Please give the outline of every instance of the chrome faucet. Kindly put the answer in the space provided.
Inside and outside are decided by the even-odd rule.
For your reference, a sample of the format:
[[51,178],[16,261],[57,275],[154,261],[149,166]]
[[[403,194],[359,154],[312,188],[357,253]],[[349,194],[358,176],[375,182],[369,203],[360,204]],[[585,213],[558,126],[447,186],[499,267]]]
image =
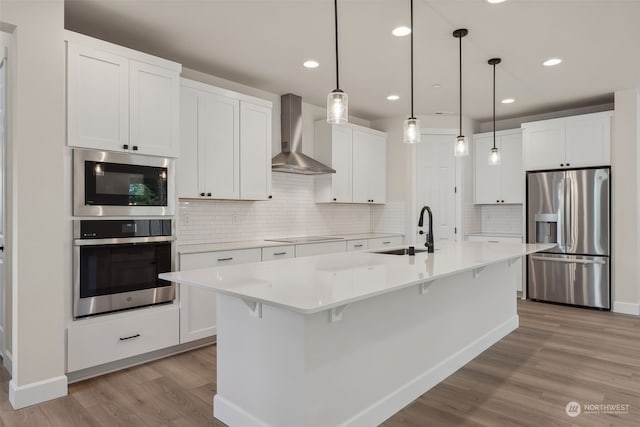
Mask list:
[[[424,206],[421,210],[418,225],[418,227],[423,227],[424,215],[426,209],[428,214],[429,224],[429,230],[426,239],[425,245],[429,254],[434,252],[433,227],[433,222],[432,211],[428,206]],[[424,230],[420,230],[418,234],[424,234]]]

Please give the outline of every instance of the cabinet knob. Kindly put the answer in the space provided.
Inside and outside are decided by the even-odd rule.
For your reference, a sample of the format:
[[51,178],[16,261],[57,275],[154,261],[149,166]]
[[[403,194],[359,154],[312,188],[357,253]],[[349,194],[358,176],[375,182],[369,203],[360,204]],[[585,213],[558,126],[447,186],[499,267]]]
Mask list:
[[199,196],[204,197],[205,195],[205,193],[203,192],[199,194],[201,195]]
[[126,150],[129,149],[129,145],[127,144],[125,144],[121,147]]
[[568,163],[566,163],[566,166],[570,166],[570,164]]
[[274,196],[270,195],[268,197],[269,199],[273,199],[271,198]]
[[135,145],[131,148],[135,151],[139,150],[138,149],[138,146],[135,146]]
[[501,203],[504,203],[504,200],[501,200]]
[[499,203],[500,201],[501,200],[496,200],[496,203]]
[[207,193],[207,196],[210,197],[212,196],[212,193]]
[[337,201],[337,198],[333,198],[333,201]]
[[564,167],[564,164],[562,163],[559,165],[562,167]]

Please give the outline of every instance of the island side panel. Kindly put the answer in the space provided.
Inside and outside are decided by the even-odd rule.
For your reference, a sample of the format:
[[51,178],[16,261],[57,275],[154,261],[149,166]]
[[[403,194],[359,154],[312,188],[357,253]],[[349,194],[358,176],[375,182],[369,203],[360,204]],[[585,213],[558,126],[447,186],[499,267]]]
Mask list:
[[218,304],[218,393],[214,400],[215,416],[231,426],[367,426],[379,424],[482,352],[517,327],[515,288],[516,267],[505,261],[485,267],[478,275],[468,271],[434,281],[421,293],[418,285],[350,304],[343,312],[341,320],[331,322],[330,311],[306,315],[264,305],[261,318],[253,316],[245,303],[236,297],[220,296]]

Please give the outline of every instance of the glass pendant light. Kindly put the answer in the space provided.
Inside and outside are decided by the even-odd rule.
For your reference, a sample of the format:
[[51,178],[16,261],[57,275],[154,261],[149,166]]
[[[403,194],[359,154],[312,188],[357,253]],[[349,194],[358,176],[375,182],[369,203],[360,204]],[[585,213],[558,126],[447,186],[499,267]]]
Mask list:
[[410,46],[411,58],[410,62],[411,72],[411,115],[403,124],[403,142],[410,144],[419,143],[421,139],[420,125],[418,119],[414,117],[414,111],[413,66],[413,41],[414,37],[413,20],[413,0],[410,0],[410,27],[411,31],[410,36]]
[[348,95],[339,88],[339,69],[338,46],[338,23],[337,0],[334,0],[335,33],[335,45],[336,67],[336,89],[329,93],[327,99],[327,122],[333,124],[343,124],[348,122]]
[[488,161],[489,166],[495,166],[500,165],[501,161],[500,153],[495,143],[496,141],[495,133],[496,133],[496,124],[495,104],[496,106],[495,97],[496,87],[495,66],[501,62],[501,58],[493,58],[488,61],[488,64],[493,66],[493,146],[489,152]]
[[458,29],[453,32],[453,36],[459,39],[459,134],[456,138],[456,141],[454,147],[454,155],[457,157],[467,156],[469,153],[469,146],[468,139],[462,133],[462,38],[468,34],[468,29]]

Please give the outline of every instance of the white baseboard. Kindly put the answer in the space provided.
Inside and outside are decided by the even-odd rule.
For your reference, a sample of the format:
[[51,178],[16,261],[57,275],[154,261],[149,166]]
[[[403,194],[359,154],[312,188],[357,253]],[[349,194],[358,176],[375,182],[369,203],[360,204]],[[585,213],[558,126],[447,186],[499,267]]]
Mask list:
[[67,377],[64,375],[21,386],[16,386],[15,376],[10,382],[9,387],[9,400],[13,408],[17,410],[22,408],[67,395],[68,390],[67,385]]
[[[472,360],[488,348],[517,328],[519,324],[519,319],[516,315],[466,346],[445,360],[381,399],[340,425],[340,427],[354,427],[379,425],[383,421],[399,411],[411,402],[442,381]],[[217,393],[214,397],[214,416],[221,421],[229,425],[239,425],[247,427],[269,427],[266,423]]]
[[12,369],[13,359],[12,353],[6,350],[5,351],[3,359],[3,364],[7,371],[12,374],[13,373]]
[[640,315],[640,304],[634,303],[630,303],[614,301],[612,311],[618,313],[634,315]]

